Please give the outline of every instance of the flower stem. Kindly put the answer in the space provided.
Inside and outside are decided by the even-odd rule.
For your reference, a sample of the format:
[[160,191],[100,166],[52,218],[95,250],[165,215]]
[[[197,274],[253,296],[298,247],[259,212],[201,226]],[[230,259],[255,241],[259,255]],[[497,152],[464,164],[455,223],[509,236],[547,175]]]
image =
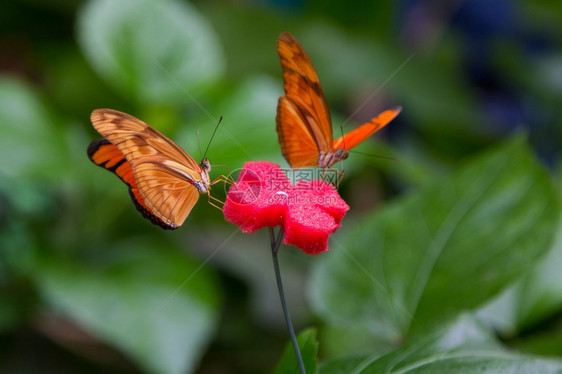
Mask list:
[[278,258],[278,252],[284,236],[283,228],[281,228],[276,239],[275,237],[274,228],[269,229],[272,254],[273,261],[277,284],[284,315],[291,340],[295,353],[301,374],[306,374],[301,354],[297,342],[296,336],[292,324],[289,312],[287,305],[283,287]]

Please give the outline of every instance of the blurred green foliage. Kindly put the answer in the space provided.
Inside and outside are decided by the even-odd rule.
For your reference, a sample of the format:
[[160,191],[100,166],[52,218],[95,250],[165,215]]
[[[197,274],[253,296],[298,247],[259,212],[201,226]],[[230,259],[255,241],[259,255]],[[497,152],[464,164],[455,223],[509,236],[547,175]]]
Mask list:
[[[78,2],[24,0],[0,4],[0,348],[0,372],[65,372],[234,373],[293,372],[294,358],[286,334],[276,290],[266,234],[242,235],[202,198],[179,231],[164,232],[138,215],[121,181],[90,163],[85,152],[90,141],[98,137],[88,120],[92,109],[106,107],[128,112],[162,131],[198,159],[221,115],[224,119],[209,150],[214,176],[235,172],[248,160],[271,160],[285,166],[277,141],[274,116],[283,81],[274,42],[281,32],[290,31],[298,38],[314,62],[332,112],[335,132],[348,130],[392,105],[404,106],[399,118],[357,150],[402,159],[400,163],[353,153],[345,163],[345,179],[339,191],[352,208],[331,241],[331,251],[314,258],[285,247],[281,260],[291,312],[299,330],[309,327],[299,338],[307,367],[322,373],[404,372],[467,373],[480,369],[495,372],[560,372],[562,368],[562,244],[560,214],[562,120],[562,7],[557,1],[490,2],[474,0],[440,6],[425,1],[376,2],[358,7],[339,1],[191,2],[176,0],[90,0]],[[215,186],[212,195],[224,199],[224,187]]]
[[[297,343],[303,359],[304,368],[307,373],[315,373],[317,369],[316,361],[318,349],[317,332],[313,329],[307,329],[300,334],[297,338]],[[293,373],[298,365],[294,349],[291,344],[287,344],[282,357],[274,373],[276,374]]]

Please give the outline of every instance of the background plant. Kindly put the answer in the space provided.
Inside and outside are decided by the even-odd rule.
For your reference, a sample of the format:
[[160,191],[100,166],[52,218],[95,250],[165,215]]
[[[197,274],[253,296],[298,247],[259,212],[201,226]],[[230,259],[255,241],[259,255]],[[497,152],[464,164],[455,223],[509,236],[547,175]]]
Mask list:
[[197,158],[196,130],[205,144],[220,115],[225,117],[209,153],[212,162],[236,170],[247,160],[270,160],[284,165],[277,143],[274,120],[277,98],[282,92],[281,71],[274,46],[281,31],[293,32],[311,56],[323,85],[336,127],[343,122],[346,130],[393,104],[405,108],[398,119],[357,150],[403,158],[401,164],[352,154],[345,166],[346,176],[339,192],[352,208],[330,243],[331,252],[313,258],[288,247],[281,250],[286,290],[298,330],[313,326],[301,336],[308,365],[317,366],[321,372],[377,372],[381,370],[443,372],[478,366],[497,372],[516,368],[558,373],[562,351],[559,214],[561,114],[560,4],[546,1],[498,2],[467,1],[449,9],[430,9],[425,2],[377,2],[359,7],[336,1],[255,3],[160,1],[87,1],[66,3],[28,0],[0,4],[0,161],[0,368],[5,372],[26,371],[79,372],[238,373],[286,372],[291,350],[281,358],[287,339],[277,298],[265,232],[248,237],[236,234],[215,209],[200,202],[182,228],[170,234],[150,225],[134,209],[121,182],[90,163],[84,151],[95,135],[88,118],[92,108],[109,107],[128,112],[160,129]]

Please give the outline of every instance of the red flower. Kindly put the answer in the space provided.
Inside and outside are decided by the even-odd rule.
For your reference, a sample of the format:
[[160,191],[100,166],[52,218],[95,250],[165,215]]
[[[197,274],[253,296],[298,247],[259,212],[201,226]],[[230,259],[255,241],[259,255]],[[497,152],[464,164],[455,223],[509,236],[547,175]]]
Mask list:
[[244,233],[252,233],[264,227],[282,226],[285,232],[284,243],[295,246],[310,254],[317,254],[328,250],[328,236],[340,227],[340,223],[349,207],[341,198],[334,187],[329,183],[321,180],[307,181],[299,181],[294,187],[278,165],[265,161],[259,162],[247,162],[241,172],[237,182],[231,187],[228,193],[223,212],[226,220],[239,226]]

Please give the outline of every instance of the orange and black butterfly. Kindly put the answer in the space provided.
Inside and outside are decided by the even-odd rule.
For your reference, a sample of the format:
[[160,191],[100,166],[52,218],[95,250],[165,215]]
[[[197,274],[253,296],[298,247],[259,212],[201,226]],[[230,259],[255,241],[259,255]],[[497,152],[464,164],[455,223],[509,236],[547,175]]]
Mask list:
[[165,229],[176,229],[183,223],[201,194],[208,194],[209,198],[211,185],[215,183],[210,181],[209,174],[211,167],[208,159],[204,158],[199,164],[188,154],[171,140],[144,122],[130,115],[111,109],[97,109],[92,112],[91,119],[93,126],[104,138],[93,141],[89,146],[87,152],[90,159],[97,165],[114,173],[128,186],[131,197],[135,205],[145,218]]
[[398,107],[387,110],[363,125],[333,141],[332,125],[328,108],[318,77],[310,60],[303,48],[291,33],[282,33],[279,37],[277,43],[277,50],[280,57],[283,73],[285,94],[279,98],[276,119],[278,135],[282,153],[292,168],[300,168],[314,166],[329,168],[335,163],[348,157],[348,151],[357,146],[396,117],[402,109]]

